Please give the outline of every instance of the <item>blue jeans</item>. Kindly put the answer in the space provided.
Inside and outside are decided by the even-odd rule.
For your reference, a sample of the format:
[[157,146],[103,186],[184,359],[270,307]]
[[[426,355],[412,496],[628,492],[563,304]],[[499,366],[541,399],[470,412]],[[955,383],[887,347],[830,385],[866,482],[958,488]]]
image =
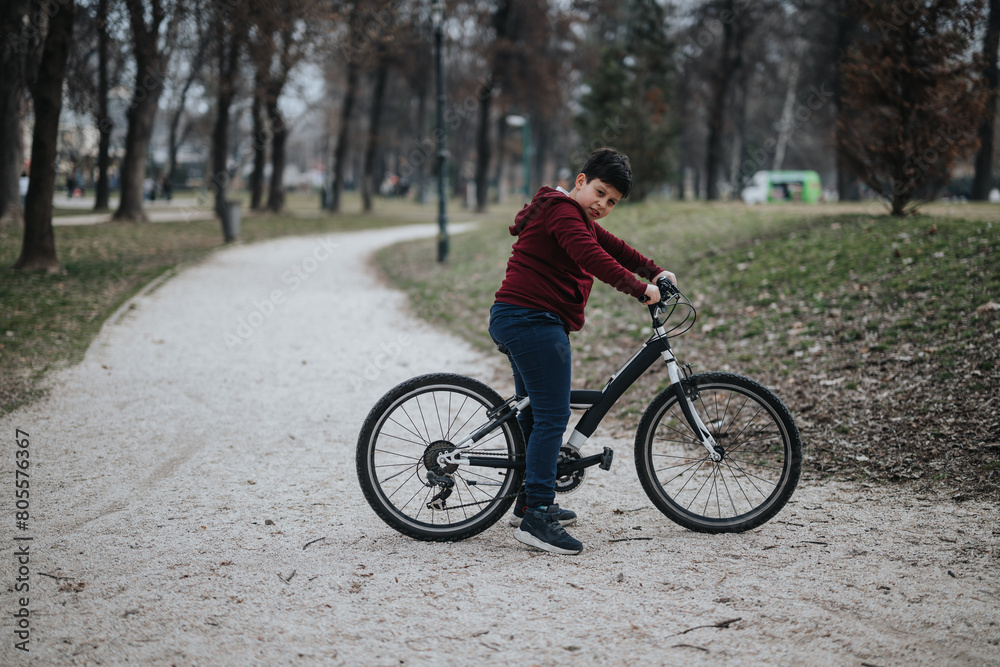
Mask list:
[[496,302],[491,309],[489,332],[493,341],[506,347],[511,364],[517,396],[529,396],[531,406],[517,416],[526,440],[526,468],[525,489],[527,507],[535,507],[554,504],[556,471],[559,453],[570,415],[571,352],[568,334],[560,317],[554,313]]

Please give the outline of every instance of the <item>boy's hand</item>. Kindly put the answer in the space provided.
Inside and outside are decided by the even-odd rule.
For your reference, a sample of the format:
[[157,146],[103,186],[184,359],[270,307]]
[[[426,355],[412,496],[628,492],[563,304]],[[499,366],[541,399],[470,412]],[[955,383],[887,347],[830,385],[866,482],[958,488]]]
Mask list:
[[646,300],[642,303],[647,306],[657,304],[660,300],[660,289],[655,285],[651,284],[646,284],[645,293]]
[[677,280],[675,274],[669,271],[663,271],[652,279],[652,283],[656,283],[661,277],[666,277],[677,287]]

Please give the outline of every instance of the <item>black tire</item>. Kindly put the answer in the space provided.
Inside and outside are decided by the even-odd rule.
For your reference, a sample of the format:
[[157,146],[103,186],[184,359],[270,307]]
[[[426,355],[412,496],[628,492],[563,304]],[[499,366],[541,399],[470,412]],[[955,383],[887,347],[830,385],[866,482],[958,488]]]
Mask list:
[[669,388],[657,396],[644,413],[637,432],[635,452],[636,469],[644,490],[657,508],[678,524],[694,531],[711,533],[742,532],[762,525],[783,508],[795,489],[801,472],[802,447],[798,431],[791,414],[778,397],[754,380],[734,374],[713,372],[693,375],[684,382],[687,391],[696,391],[695,408],[724,452],[723,461],[714,463],[684,418],[674,388]]
[[[437,455],[455,441],[489,421],[486,412],[504,402],[496,392],[481,382],[464,376],[440,373],[415,377],[393,388],[377,402],[366,418],[359,437],[356,458],[358,478],[365,497],[378,516],[395,529],[408,536],[427,541],[456,541],[478,534],[498,521],[510,507],[523,482],[523,470],[462,465],[446,471],[436,471],[455,481],[450,494],[436,509],[429,506],[443,489],[439,484],[428,485],[428,462],[436,461]],[[515,419],[510,419],[470,448],[471,453],[523,460],[525,448],[521,431]]]

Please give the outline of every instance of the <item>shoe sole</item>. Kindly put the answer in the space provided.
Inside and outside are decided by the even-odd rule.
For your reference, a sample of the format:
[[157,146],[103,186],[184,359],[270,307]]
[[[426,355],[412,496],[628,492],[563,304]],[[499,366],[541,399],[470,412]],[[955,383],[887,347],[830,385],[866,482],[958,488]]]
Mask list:
[[522,543],[539,549],[547,552],[565,555],[577,555],[582,551],[582,547],[574,550],[562,548],[545,542],[522,530],[518,530],[514,534],[515,539]]
[[[512,516],[509,520],[509,524],[513,527],[517,528],[521,525],[523,518],[521,517]],[[564,521],[562,520],[558,522],[564,527],[570,526],[576,523],[577,519],[576,517]]]

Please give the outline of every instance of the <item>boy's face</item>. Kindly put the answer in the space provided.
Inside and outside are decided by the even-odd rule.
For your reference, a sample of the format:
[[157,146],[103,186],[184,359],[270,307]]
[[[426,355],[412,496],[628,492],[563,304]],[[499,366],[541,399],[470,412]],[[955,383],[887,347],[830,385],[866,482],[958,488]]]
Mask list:
[[608,215],[622,198],[620,191],[598,178],[587,181],[585,174],[581,173],[576,177],[575,188],[575,199],[581,206],[591,221],[596,221]]

